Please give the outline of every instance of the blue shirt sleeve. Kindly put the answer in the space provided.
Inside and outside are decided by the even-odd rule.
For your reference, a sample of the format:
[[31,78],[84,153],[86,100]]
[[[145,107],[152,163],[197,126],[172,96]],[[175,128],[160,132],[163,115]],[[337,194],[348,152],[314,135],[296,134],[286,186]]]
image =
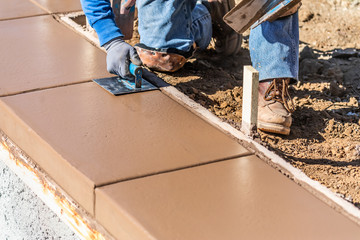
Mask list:
[[114,15],[112,11],[110,1],[108,0],[81,0],[82,7],[85,14],[89,22],[90,26],[94,28],[99,38],[100,44],[102,47],[106,43],[115,38],[124,36],[119,29],[116,24],[114,19]]

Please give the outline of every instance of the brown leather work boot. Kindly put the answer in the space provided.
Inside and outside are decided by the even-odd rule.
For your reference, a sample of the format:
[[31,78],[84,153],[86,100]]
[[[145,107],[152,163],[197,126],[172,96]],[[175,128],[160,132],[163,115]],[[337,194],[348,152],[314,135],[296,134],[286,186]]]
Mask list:
[[183,67],[189,57],[191,57],[194,50],[194,48],[191,49],[190,52],[183,52],[172,50],[175,52],[163,52],[156,49],[150,48],[143,44],[137,44],[133,47],[136,49],[139,56],[143,64],[151,69],[164,72],[174,72],[178,70]]
[[294,105],[288,91],[288,85],[291,79],[274,79],[267,81],[261,81],[259,84],[258,109],[258,129],[262,130],[262,131],[286,135],[289,135],[290,131],[290,127],[292,123],[292,119],[291,114],[294,110]]
[[235,55],[239,53],[241,49],[242,36],[236,32],[224,22],[223,17],[226,13],[230,11],[235,5],[235,0],[202,0],[202,4],[206,6],[210,13],[212,21],[213,36],[212,36],[215,42],[215,51],[221,54],[226,56]]

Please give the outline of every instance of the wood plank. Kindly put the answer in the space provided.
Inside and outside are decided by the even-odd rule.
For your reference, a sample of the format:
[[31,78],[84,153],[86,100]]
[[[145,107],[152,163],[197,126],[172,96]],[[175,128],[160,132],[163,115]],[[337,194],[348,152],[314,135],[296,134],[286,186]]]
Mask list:
[[241,34],[249,28],[253,24],[273,8],[284,0],[243,0],[236,6],[231,10],[224,16],[224,21],[237,32]]
[[242,125],[241,129],[246,135],[250,136],[256,128],[257,121],[258,105],[258,92],[259,72],[251,66],[244,66],[243,89],[243,94],[242,117]]

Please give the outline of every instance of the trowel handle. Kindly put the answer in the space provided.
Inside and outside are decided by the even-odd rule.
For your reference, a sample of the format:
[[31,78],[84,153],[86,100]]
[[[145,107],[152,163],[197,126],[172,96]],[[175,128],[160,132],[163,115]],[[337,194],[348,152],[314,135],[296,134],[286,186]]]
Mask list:
[[130,63],[129,68],[130,72],[135,78],[135,87],[137,88],[141,88],[142,82],[142,67],[134,64],[132,63]]
[[142,77],[142,67],[134,64],[132,63],[130,63],[129,67],[130,73],[136,77],[137,75],[141,75],[139,76]]

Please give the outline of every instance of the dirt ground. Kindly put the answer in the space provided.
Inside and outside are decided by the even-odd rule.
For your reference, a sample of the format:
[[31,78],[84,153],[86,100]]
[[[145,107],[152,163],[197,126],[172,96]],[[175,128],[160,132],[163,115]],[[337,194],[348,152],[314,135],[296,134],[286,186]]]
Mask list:
[[[300,25],[300,81],[291,87],[290,91],[296,106],[296,110],[293,114],[293,123],[290,136],[283,136],[259,132],[256,140],[275,152],[304,172],[311,178],[321,183],[351,202],[360,208],[360,111],[359,107],[360,91],[360,0],[319,0],[315,1],[303,0],[303,5],[299,13]],[[182,70],[172,74],[156,73],[167,82],[171,84],[224,120],[239,128],[241,122],[242,98],[242,66],[251,64],[248,48],[248,41],[249,31],[243,35],[243,42],[241,54],[234,57],[224,57],[216,54],[211,47],[204,52],[198,53],[186,63]]]

